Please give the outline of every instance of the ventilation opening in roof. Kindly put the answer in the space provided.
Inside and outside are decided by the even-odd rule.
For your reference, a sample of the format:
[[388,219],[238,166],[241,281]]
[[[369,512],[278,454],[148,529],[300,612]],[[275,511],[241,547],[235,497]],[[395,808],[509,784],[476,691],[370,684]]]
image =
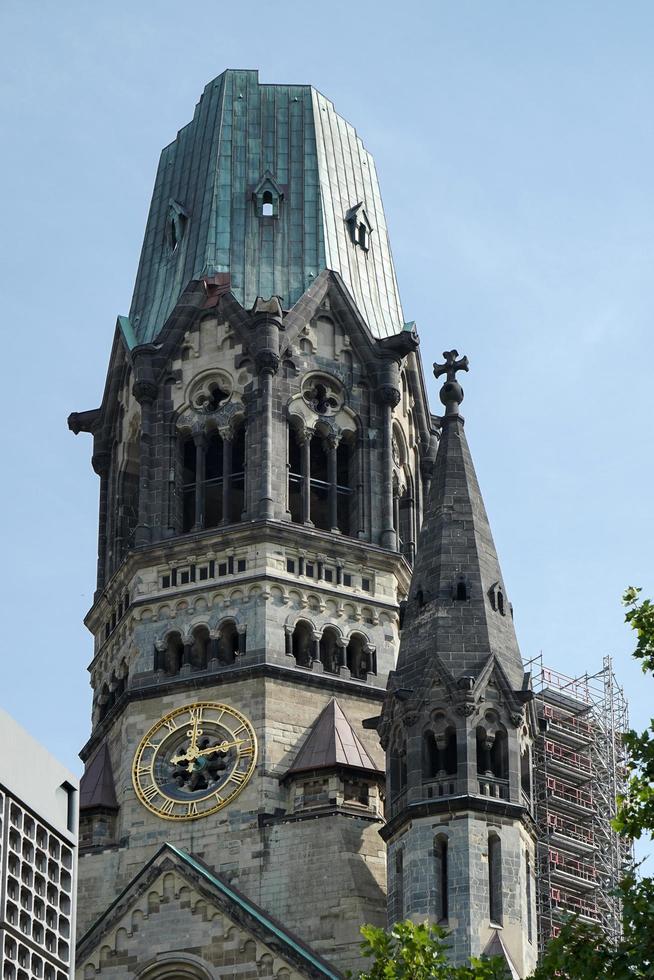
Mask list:
[[263,217],[271,217],[274,215],[273,198],[272,192],[266,190],[263,195],[262,204],[262,209],[261,213]]

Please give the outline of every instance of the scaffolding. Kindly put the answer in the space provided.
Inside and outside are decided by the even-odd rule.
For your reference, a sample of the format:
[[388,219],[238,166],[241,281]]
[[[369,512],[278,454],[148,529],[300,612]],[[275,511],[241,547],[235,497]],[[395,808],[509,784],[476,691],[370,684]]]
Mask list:
[[569,915],[576,914],[581,920],[598,924],[609,937],[617,939],[621,932],[621,905],[615,890],[631,854],[630,845],[612,829],[611,821],[616,816],[616,798],[626,790],[626,752],[621,735],[628,729],[628,709],[623,690],[617,683],[610,657],[604,657],[602,669],[595,673],[572,678],[544,666],[540,655],[526,666],[531,670],[539,728],[534,751],[534,811],[538,831],[537,880],[538,933],[541,952],[549,939],[559,934],[561,923]]

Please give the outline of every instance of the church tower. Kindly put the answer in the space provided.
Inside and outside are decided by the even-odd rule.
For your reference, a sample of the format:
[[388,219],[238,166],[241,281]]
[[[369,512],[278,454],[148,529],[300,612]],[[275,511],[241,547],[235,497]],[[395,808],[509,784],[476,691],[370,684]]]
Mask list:
[[[310,86],[261,85],[255,71],[227,71],[207,85],[192,119],[161,154],[130,313],[118,319],[101,407],[70,415],[70,428],[93,437],[92,465],[100,480],[97,590],[85,623],[94,636],[92,729],[82,754],[86,769],[81,788],[78,977],[85,978],[331,977],[358,964],[361,923],[386,923],[386,853],[382,839],[385,760],[376,735],[362,721],[380,712],[399,644],[399,603],[406,598],[437,439],[427,403],[414,326],[403,319],[374,162],[352,127]],[[433,760],[451,757],[448,726],[457,725],[457,739],[481,726],[494,760],[504,733],[504,771],[482,779],[489,792],[450,821],[461,829],[460,862],[476,828],[494,820],[505,861],[521,858],[530,841],[516,768],[522,728],[521,669],[498,571],[494,581],[493,648],[463,668],[452,650],[440,676],[430,675],[424,717],[442,702],[430,745]],[[427,667],[423,621],[433,625],[439,588],[433,554],[421,570],[408,608],[400,686],[415,689]],[[399,839],[419,789],[413,736],[398,689],[391,730],[409,737],[408,787],[393,792],[390,840]],[[493,575],[491,558],[484,553],[484,577],[465,561],[461,568],[471,622]],[[471,794],[476,777],[474,752],[460,745],[460,791]],[[434,798],[404,837],[407,869],[411,869],[414,834],[440,810]],[[445,707],[451,689],[468,716]],[[430,792],[439,796],[441,762],[436,762]],[[504,909],[505,929],[516,914],[511,896]],[[404,911],[418,913],[407,883]],[[479,690],[488,699],[478,720]],[[393,863],[401,845],[390,843]]]
[[436,377],[447,374],[440,396],[445,408],[437,457],[423,521],[409,598],[404,613],[397,669],[390,674],[387,699],[378,727],[387,756],[387,823],[381,832],[388,845],[388,894],[390,923],[408,918],[442,924],[450,933],[452,956],[457,963],[483,954],[504,956],[511,977],[525,977],[534,970],[537,954],[535,892],[535,830],[531,813],[531,749],[534,732],[532,695],[517,644],[512,614],[459,411],[464,394],[455,373],[468,370],[468,360],[451,351],[444,353],[445,365],[434,365]]

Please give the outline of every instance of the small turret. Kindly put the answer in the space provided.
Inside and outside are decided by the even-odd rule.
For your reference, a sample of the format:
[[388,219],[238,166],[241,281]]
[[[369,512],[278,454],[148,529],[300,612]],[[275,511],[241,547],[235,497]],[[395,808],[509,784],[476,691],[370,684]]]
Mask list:
[[389,922],[410,918],[443,923],[452,933],[452,957],[459,962],[490,949],[503,949],[511,974],[520,978],[531,972],[536,960],[534,880],[534,838],[531,811],[532,696],[523,668],[506,591],[459,410],[464,394],[455,374],[469,369],[468,359],[454,350],[444,353],[445,364],[434,365],[434,376],[447,375],[439,397],[445,408],[437,457],[425,510],[409,597],[404,616],[397,669],[391,674],[379,731],[387,756],[387,823],[383,834],[388,843]]

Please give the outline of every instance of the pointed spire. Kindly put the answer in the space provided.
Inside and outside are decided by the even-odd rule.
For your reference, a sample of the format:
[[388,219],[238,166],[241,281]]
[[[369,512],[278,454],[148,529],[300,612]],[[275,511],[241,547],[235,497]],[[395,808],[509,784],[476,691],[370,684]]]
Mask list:
[[112,767],[107,745],[105,741],[87,765],[80,782],[80,810],[101,808],[108,809],[118,809]]
[[487,516],[464,431],[464,418],[458,413],[464,390],[456,379],[456,371],[468,371],[468,359],[453,351],[444,352],[445,365],[434,365],[434,376],[447,375],[439,396],[446,409],[430,492],[426,503],[409,598],[403,622],[396,683],[403,688],[419,692],[427,680],[425,673],[433,664],[435,654],[458,682],[467,677],[476,678],[492,654],[499,661],[514,690],[522,689],[524,673],[508,600]]
[[310,770],[339,767],[346,767],[359,770],[367,770],[379,775],[380,769],[371,758],[355,732],[336,699],[332,698],[320,714],[287,774],[288,775]]

